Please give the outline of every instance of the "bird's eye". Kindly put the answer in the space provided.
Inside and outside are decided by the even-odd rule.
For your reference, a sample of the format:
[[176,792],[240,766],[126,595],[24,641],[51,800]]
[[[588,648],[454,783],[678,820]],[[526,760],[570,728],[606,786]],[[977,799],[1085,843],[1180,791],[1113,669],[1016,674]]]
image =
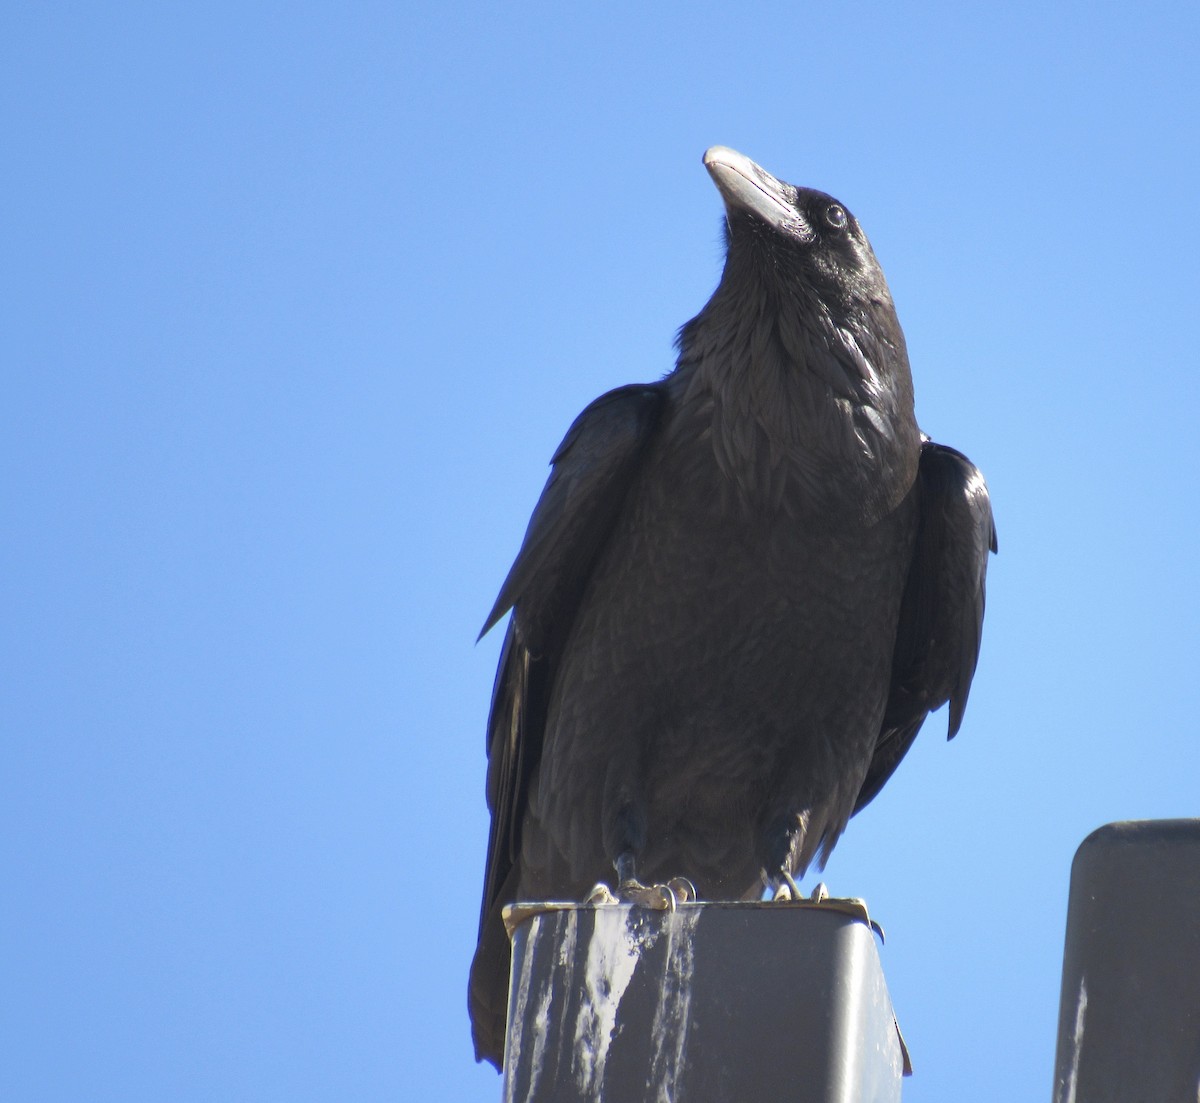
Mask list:
[[829,225],[837,229],[843,229],[847,222],[847,214],[843,207],[837,204],[831,204],[827,209],[825,213],[825,218]]

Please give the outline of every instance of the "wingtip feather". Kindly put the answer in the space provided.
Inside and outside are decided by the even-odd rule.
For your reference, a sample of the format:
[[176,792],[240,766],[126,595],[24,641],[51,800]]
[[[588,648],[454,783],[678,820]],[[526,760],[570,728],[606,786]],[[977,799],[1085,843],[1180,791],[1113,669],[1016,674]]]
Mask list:
[[476,643],[480,642],[485,635],[501,620],[507,611],[511,608],[511,604],[503,602],[503,595],[497,600],[476,639]]

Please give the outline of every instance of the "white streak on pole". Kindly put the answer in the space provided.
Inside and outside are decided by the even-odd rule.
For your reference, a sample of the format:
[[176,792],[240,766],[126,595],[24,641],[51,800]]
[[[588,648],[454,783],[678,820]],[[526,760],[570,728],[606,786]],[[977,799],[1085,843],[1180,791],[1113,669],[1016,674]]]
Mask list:
[[602,1098],[605,1065],[612,1040],[620,1004],[636,969],[642,948],[650,943],[631,926],[635,910],[625,906],[602,906],[595,909],[593,931],[588,943],[584,977],[584,992],[575,1026],[572,1070],[581,1093],[597,1101]]
[[695,959],[694,944],[695,930],[700,917],[700,908],[685,908],[665,916],[667,943],[658,1000],[652,1027],[653,1056],[649,1080],[650,1097],[658,1103],[672,1103],[676,1096],[677,1082],[684,1070]]
[[1086,977],[1080,980],[1080,987],[1076,1010],[1072,1042],[1071,1067],[1065,1087],[1063,1103],[1075,1103],[1077,1081],[1084,1035],[1087,1000]]

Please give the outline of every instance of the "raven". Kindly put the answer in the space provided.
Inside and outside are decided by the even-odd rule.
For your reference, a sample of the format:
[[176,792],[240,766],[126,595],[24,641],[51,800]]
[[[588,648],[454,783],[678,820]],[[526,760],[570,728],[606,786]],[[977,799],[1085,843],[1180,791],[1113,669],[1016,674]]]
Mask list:
[[924,437],[916,422],[906,346],[885,278],[855,216],[828,194],[783,183],[734,150],[713,146],[703,160],[725,203],[726,262],[719,285],[702,311],[679,330],[677,367],[660,382],[619,387],[592,402],[574,422],[553,457],[551,473],[481,637],[512,609],[495,683],[487,735],[487,800],[492,816],[477,949],[471,971],[469,1002],[477,1059],[502,1064],[510,954],[500,910],[513,900],[580,898],[615,866],[622,882],[687,876],[707,900],[755,897],[825,861],[850,818],[875,796],[903,758],[928,713],[949,701],[949,737],[960,727],[980,645],[988,552],[997,546],[987,487],[978,469],[961,454]]

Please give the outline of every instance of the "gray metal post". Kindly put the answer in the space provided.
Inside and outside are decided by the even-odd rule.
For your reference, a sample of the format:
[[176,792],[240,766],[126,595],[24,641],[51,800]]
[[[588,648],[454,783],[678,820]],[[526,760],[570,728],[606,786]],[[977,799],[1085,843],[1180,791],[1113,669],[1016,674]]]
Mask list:
[[684,903],[673,913],[618,904],[523,907],[513,931],[513,964],[504,1086],[505,1103],[576,1101],[711,1103],[764,1099],[827,1103],[896,1103],[907,1061],[884,980],[873,935],[860,902],[827,901],[818,906],[807,903]]
[[1200,1096],[1200,819],[1113,823],[1095,831],[1079,847],[1072,866],[1054,1089],[1054,1103],[1128,1103],[1142,1100],[1157,1103],[1195,1103]]

